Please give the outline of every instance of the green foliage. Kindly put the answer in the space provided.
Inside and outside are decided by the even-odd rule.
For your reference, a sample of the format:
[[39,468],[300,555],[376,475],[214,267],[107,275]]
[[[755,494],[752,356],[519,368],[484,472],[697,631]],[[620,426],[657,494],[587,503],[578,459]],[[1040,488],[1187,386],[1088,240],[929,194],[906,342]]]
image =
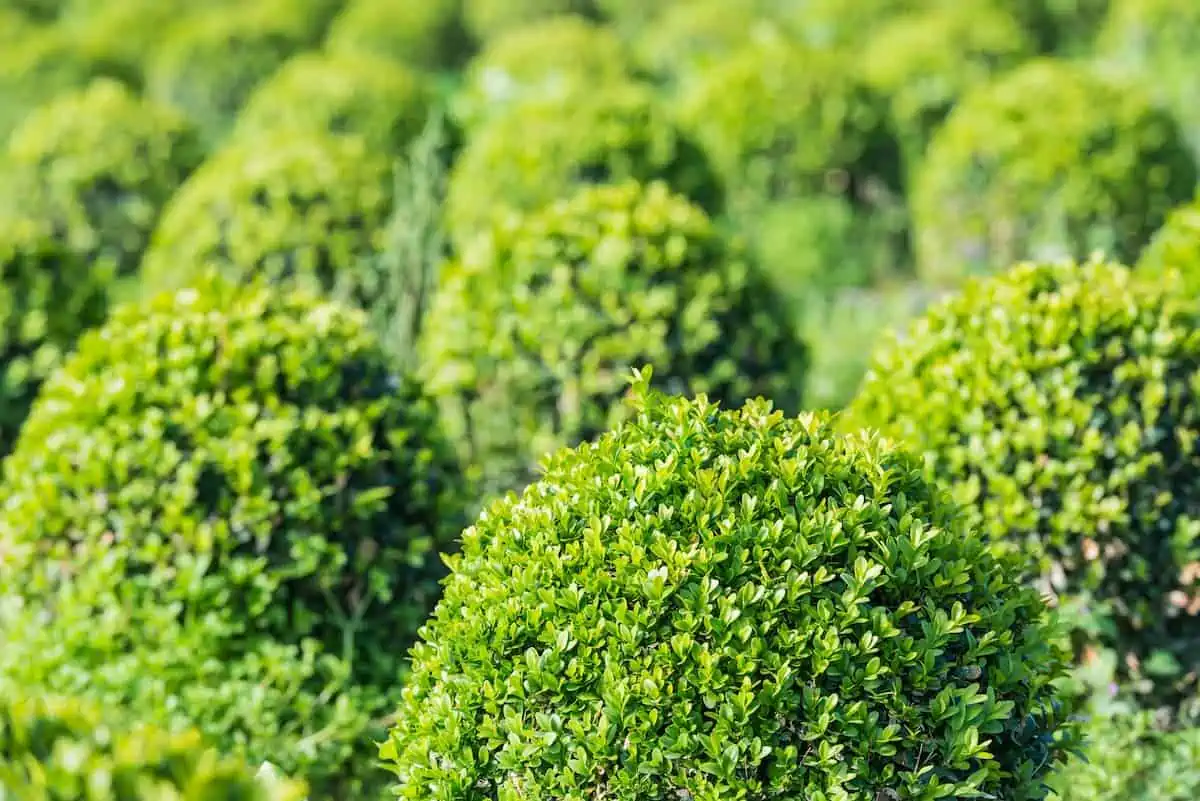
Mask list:
[[488,117],[525,98],[566,96],[631,77],[632,65],[624,45],[612,30],[575,15],[551,17],[519,27],[493,38],[467,66],[462,87],[456,99],[457,115],[466,128],[475,128]]
[[1142,252],[1136,265],[1139,272],[1153,279],[1159,279],[1169,270],[1177,270],[1181,275],[1187,291],[1194,296],[1200,295],[1200,196],[1190,203],[1182,205],[1171,212],[1162,228],[1156,233],[1150,243]]
[[6,153],[11,202],[28,210],[36,206],[64,239],[99,271],[111,263],[121,275],[130,273],[137,267],[163,205],[202,159],[201,147],[190,124],[172,109],[140,97],[118,82],[101,78],[84,89],[62,94],[31,112],[11,136]]
[[1033,35],[1043,51],[1070,55],[1085,52],[1089,48],[1109,9],[1114,0],[998,0],[988,0],[999,5],[1007,5]]
[[74,354],[46,384],[5,467],[6,497],[0,520],[0,676],[33,693],[62,692],[167,728],[194,726],[224,752],[258,764],[267,759],[312,784],[314,798],[370,797],[379,782],[369,735],[397,701],[408,644],[436,600],[444,570],[437,553],[459,532],[463,486],[432,406],[411,378],[395,375],[360,313],[268,286],[239,290],[221,282],[201,281],[197,287],[117,310],[105,327],[82,338]]
[[1161,101],[1168,106],[1180,122],[1195,154],[1200,158],[1200,105],[1195,101],[1200,92],[1200,4],[1186,0],[1115,0],[1099,37],[1098,48],[1099,57],[1114,70],[1140,73]]
[[1153,714],[1143,713],[1135,716],[1098,717],[1085,728],[1087,745],[1082,758],[1072,760],[1052,777],[1050,784],[1056,790],[1050,801],[1192,801],[1200,796],[1200,729],[1165,731],[1157,726]]
[[901,187],[898,147],[887,120],[886,104],[863,84],[852,64],[841,54],[806,49],[776,41],[745,47],[715,64],[690,86],[680,100],[680,115],[686,129],[693,132],[703,144],[726,185],[757,197],[786,197],[836,188],[854,199],[867,199],[871,194],[897,190]]
[[737,249],[718,234],[705,214],[662,184],[625,183],[587,188],[538,212],[506,219],[445,268],[428,316],[434,321],[420,344],[427,385],[443,406],[448,430],[461,444],[463,458],[482,470],[486,489],[500,492],[531,481],[542,454],[598,436],[625,412],[619,403],[628,369],[647,362],[657,368],[657,385],[679,392],[706,392],[729,405],[762,394],[795,409],[808,357],[766,284]]
[[1126,268],[1096,259],[1088,262],[1023,263],[991,279],[969,282],[962,293],[932,307],[901,336],[888,337],[876,353],[854,409],[854,420],[877,426],[926,455],[932,473],[947,483],[997,547],[1025,554],[1038,585],[1057,598],[1074,622],[1077,652],[1086,664],[1111,649],[1124,696],[1152,706],[1173,706],[1193,694],[1200,653],[1200,463],[1195,441],[1200,421],[1200,311],[1171,275],[1143,285]]
[[537,21],[562,14],[576,13],[588,16],[595,16],[595,0],[461,0],[466,27],[476,40],[482,42]]
[[7,10],[18,12],[30,19],[45,22],[53,21],[60,12],[62,8],[69,0],[5,0],[3,7]]
[[1098,74],[1081,65],[1039,59],[967,94],[935,136],[914,182],[912,209],[919,269],[924,279],[935,285],[955,285],[968,275],[985,273],[1023,259],[1085,258],[1098,248],[1125,262],[1134,259],[1173,206],[1192,197],[1198,173],[1173,117],[1156,105],[1141,84]]
[[97,710],[73,698],[21,698],[8,689],[0,699],[0,796],[8,801],[143,801],[150,798],[168,801],[302,801],[306,794],[302,784],[289,781],[262,782],[244,762],[223,757],[206,746],[196,731],[174,734],[144,725],[116,725]]
[[0,44],[8,46],[17,43],[35,33],[38,29],[37,24],[18,10],[0,6]]
[[470,51],[469,38],[463,28],[460,0],[350,0],[332,24],[326,39],[326,49],[333,53],[368,54],[391,58],[419,68],[444,69],[455,67],[464,61]]
[[280,12],[279,6],[284,0],[263,4],[240,5],[236,8],[212,7],[188,14],[167,29],[147,59],[146,82],[149,93],[156,99],[180,108],[194,121],[208,146],[213,146],[224,138],[240,109],[257,85],[312,39],[312,24],[305,16]]
[[71,248],[54,231],[47,220],[7,208],[0,212],[0,457],[9,453],[42,381],[57,367],[82,331],[101,322],[107,310],[108,296],[115,278],[115,265],[109,261],[90,264],[82,252]]
[[233,143],[199,167],[167,205],[143,263],[143,279],[150,291],[180,287],[200,272],[214,266],[238,282],[260,277],[318,289],[330,289],[375,248],[378,232],[388,213],[391,179],[388,159],[370,150],[361,137],[281,131]]
[[919,162],[932,133],[963,94],[1032,55],[1035,46],[1014,16],[1006,8],[985,3],[952,0],[931,10],[901,15],[881,26],[865,47],[870,56],[863,60],[863,71],[868,84],[888,101],[894,126],[906,150],[906,163],[911,167]]
[[83,87],[96,77],[107,76],[130,82],[134,77],[127,69],[89,48],[66,29],[32,27],[8,44],[0,36],[0,146],[28,112],[58,94]]
[[364,55],[306,53],[293,58],[255,90],[238,116],[232,137],[249,141],[268,131],[362,135],[371,149],[394,157],[400,155],[421,130],[434,105],[434,91],[428,79],[403,65],[378,56]]
[[645,182],[660,179],[710,212],[722,207],[723,190],[701,150],[671,121],[651,87],[631,81],[584,87],[570,93],[528,98],[474,130],[452,170],[448,191],[446,216],[452,237],[458,245],[487,229],[493,219],[510,211],[531,211],[571,193],[578,184],[615,183],[629,179]]
[[1016,583],[1011,566],[995,559],[910,458],[863,434],[838,436],[824,416],[786,417],[761,399],[724,412],[704,399],[646,397],[643,376],[629,421],[595,442],[551,457],[543,481],[493,504],[465,534],[442,600],[413,651],[413,673],[383,755],[394,763],[400,799],[689,798],[919,799],[989,797],[1012,801],[1043,798],[1040,782],[1059,755],[1056,735],[1067,735],[1050,683],[1064,671],[1037,593]]

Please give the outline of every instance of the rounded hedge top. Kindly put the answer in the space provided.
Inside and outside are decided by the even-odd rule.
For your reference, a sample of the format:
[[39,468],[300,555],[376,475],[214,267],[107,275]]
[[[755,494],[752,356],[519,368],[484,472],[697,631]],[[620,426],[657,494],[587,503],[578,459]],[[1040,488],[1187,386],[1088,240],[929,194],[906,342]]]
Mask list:
[[568,95],[581,88],[590,90],[597,86],[630,78],[632,67],[625,47],[614,31],[576,15],[566,15],[550,18],[517,28],[494,38],[467,66],[463,86],[457,98],[457,115],[467,127],[476,127],[489,116],[526,97]]
[[232,144],[201,166],[178,191],[164,211],[143,264],[143,280],[151,290],[180,287],[199,272],[214,265],[239,282],[259,276],[327,290],[353,279],[352,269],[373,250],[378,233],[387,216],[392,185],[389,161],[371,150],[360,137],[282,131]]
[[47,203],[67,240],[91,261],[112,261],[123,274],[137,267],[162,207],[202,159],[201,148],[192,126],[176,111],[140,97],[116,81],[101,78],[84,89],[59,96],[31,112],[10,137],[6,157],[22,204]]
[[693,131],[706,148],[726,185],[758,195],[780,196],[824,190],[831,182],[845,184],[850,195],[864,195],[871,180],[895,192],[901,185],[898,146],[888,122],[886,104],[865,86],[845,54],[807,49],[777,40],[744,47],[715,64],[682,93],[680,115],[687,130]]
[[1055,731],[1063,731],[1049,684],[1064,668],[1044,629],[1045,611],[1036,592],[1020,585],[1007,564],[996,561],[909,458],[864,435],[838,436],[822,416],[785,417],[761,400],[724,412],[703,398],[642,400],[629,422],[593,443],[555,455],[542,482],[493,504],[465,534],[441,602],[414,649],[414,671],[383,754],[393,762],[401,799],[514,799],[779,798],[841,799],[1040,798],[1040,781],[1056,759]]
[[447,268],[432,302],[421,348],[428,388],[443,404],[449,430],[462,444],[464,458],[483,469],[486,488],[500,492],[528,482],[542,454],[598,435],[618,419],[625,374],[630,367],[649,362],[657,371],[657,384],[680,392],[706,391],[726,404],[762,394],[797,409],[808,355],[767,285],[701,211],[661,183],[589,186],[535,213],[505,221]]
[[326,36],[325,48],[332,53],[367,54],[390,58],[422,69],[451,69],[457,67],[466,57],[470,49],[467,35],[463,29],[460,13],[461,0],[351,0],[333,22]]
[[1187,291],[1195,295],[1200,293],[1200,196],[1189,203],[1182,205],[1171,212],[1162,228],[1156,233],[1150,243],[1142,252],[1137,263],[1138,271],[1152,278],[1159,278],[1168,270],[1177,270],[1181,275]]
[[22,698],[7,690],[0,698],[0,795],[9,801],[61,801],[104,798],[113,801],[143,801],[150,798],[172,801],[302,801],[306,792],[302,783],[256,778],[255,772],[239,760],[226,758],[206,747],[196,732],[171,733],[146,725],[116,726],[97,710],[74,698]]
[[45,218],[8,208],[0,209],[0,288],[0,457],[10,451],[41,383],[57,366],[84,330],[101,322],[106,314],[109,294],[115,279],[115,264],[108,262],[90,263],[84,254],[65,243]]
[[462,0],[464,18],[467,28],[477,41],[483,42],[533,22],[558,15],[575,13],[592,16],[596,13],[595,0]]
[[1080,645],[1087,657],[1093,647],[1115,650],[1120,674],[1137,680],[1127,688],[1153,702],[1175,702],[1181,695],[1175,681],[1200,667],[1200,453],[1200,313],[1172,277],[1142,285],[1122,266],[1096,260],[1085,263],[1023,263],[991,279],[969,282],[961,294],[932,307],[901,336],[889,337],[876,353],[851,418],[882,428],[928,456],[931,471],[947,482],[996,544],[1028,554],[1041,584],[1079,615]]
[[369,736],[373,721],[390,712],[405,670],[406,648],[439,594],[440,556],[461,529],[463,486],[432,406],[412,380],[394,374],[362,314],[267,285],[238,291],[221,282],[210,282],[115,312],[106,326],[85,336],[63,368],[46,382],[6,467],[6,503],[0,513],[0,676],[26,688],[77,695],[153,723],[196,726],[223,751],[309,779],[316,798],[365,797],[378,781]]
[[243,6],[233,9],[218,6],[187,14],[167,30],[147,60],[146,83],[151,97],[182,109],[199,128],[207,145],[213,146],[224,137],[233,123],[239,110],[258,84],[310,41],[312,32],[305,17],[280,8],[280,2]]
[[270,131],[314,132],[361,135],[371,149],[396,157],[401,155],[423,127],[434,105],[433,88],[425,77],[394,61],[371,55],[331,55],[307,53],[293,58],[254,91],[239,114],[233,134],[234,138],[249,139]]
[[1173,118],[1156,105],[1141,85],[1101,75],[1083,65],[1039,59],[967,94],[934,136],[915,181],[912,203],[919,269],[925,279],[934,284],[956,284],[967,274],[984,273],[1026,258],[1085,258],[1098,248],[1123,261],[1133,260],[1172,207],[1192,197],[1198,172]]
[[1020,63],[1034,53],[1035,44],[1009,10],[991,0],[972,3],[961,0],[927,10],[901,15],[880,27],[866,45],[870,56],[863,61],[863,71],[868,83],[888,101],[894,123],[905,144],[909,162],[919,162],[930,136],[956,102],[967,90]]
[[460,242],[487,228],[491,220],[509,210],[532,211],[567,194],[578,184],[661,179],[711,212],[722,207],[723,190],[703,153],[669,118],[651,87],[631,81],[579,88],[569,93],[525,99],[478,128],[468,140],[450,175],[447,200],[447,223],[452,236]]

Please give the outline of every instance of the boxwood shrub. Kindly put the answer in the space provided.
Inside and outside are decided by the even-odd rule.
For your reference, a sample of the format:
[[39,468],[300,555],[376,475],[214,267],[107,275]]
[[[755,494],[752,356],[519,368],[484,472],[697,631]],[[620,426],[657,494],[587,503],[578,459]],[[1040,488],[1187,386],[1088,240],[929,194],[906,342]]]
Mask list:
[[83,252],[66,244],[46,218],[8,207],[0,210],[0,300],[0,457],[9,453],[42,381],[55,369],[83,331],[103,321],[115,278],[115,264],[109,262],[90,263]]
[[[214,266],[240,282],[260,276],[279,282],[324,289],[354,285],[358,261],[373,251],[378,233],[387,216],[392,185],[390,162],[358,136],[279,131],[231,144],[202,165],[177,192],[164,211],[142,266],[142,279],[150,292],[182,286],[198,273]],[[366,301],[361,292],[354,292],[356,299]]]
[[398,700],[408,644],[439,595],[440,551],[451,548],[461,524],[464,485],[432,405],[411,378],[394,373],[361,314],[300,293],[264,286],[240,288],[206,277],[190,288],[116,310],[106,326],[83,337],[74,355],[46,382],[5,469],[6,503],[0,514],[0,679],[37,692],[68,694],[167,728],[196,727],[221,750],[257,765],[268,759],[289,775],[308,778],[315,798],[370,797],[380,780],[370,736]]
[[427,77],[403,65],[379,56],[342,54],[333,55],[311,52],[294,57],[252,93],[238,116],[232,137],[249,140],[266,132],[287,131],[306,133],[356,134],[363,137],[371,150],[396,158],[404,154],[411,141],[419,134],[434,106],[434,89]]
[[1172,274],[1144,284],[1123,266],[1096,259],[1088,262],[1022,263],[990,279],[969,282],[961,293],[934,305],[902,334],[888,337],[876,352],[851,416],[900,439],[927,456],[932,473],[948,483],[996,547],[1028,555],[1032,580],[1071,614],[1078,657],[1088,663],[1112,651],[1122,697],[1156,708],[1170,708],[1193,697],[1200,658],[1200,451],[1197,438],[1200,430],[1200,311]]
[[1196,297],[1200,292],[1200,195],[1189,203],[1184,204],[1171,211],[1162,227],[1153,237],[1150,243],[1141,253],[1136,266],[1139,272],[1152,279],[1158,278],[1170,270],[1177,270],[1181,275],[1187,291]]
[[0,697],[0,795],[8,801],[73,801],[99,799],[115,801],[144,801],[152,798],[164,801],[304,801],[304,784],[286,780],[261,780],[245,762],[225,757],[205,745],[196,731],[175,734],[147,725],[116,722],[79,699],[59,697],[22,697],[19,690],[7,689]]
[[726,185],[756,195],[783,197],[837,189],[852,197],[867,199],[876,184],[879,192],[898,192],[902,184],[897,141],[889,124],[886,103],[863,83],[852,63],[841,54],[807,49],[780,40],[744,46],[716,63],[681,95],[678,108],[684,127],[701,141]]
[[501,491],[527,483],[544,453],[597,436],[620,417],[625,371],[644,362],[657,367],[657,384],[679,391],[705,391],[729,404],[764,393],[795,409],[807,360],[806,348],[792,335],[784,308],[734,244],[722,237],[704,213],[659,182],[645,186],[632,183],[588,187],[537,212],[506,219],[443,270],[420,346],[428,388],[442,403],[449,431],[461,442],[464,458],[482,469],[488,490]]
[[578,88],[573,92],[523,99],[472,132],[449,176],[446,205],[447,227],[458,244],[486,229],[491,220],[510,211],[531,211],[570,193],[579,185],[613,182],[663,180],[710,212],[722,208],[724,191],[701,149],[674,123],[651,87],[632,80]]
[[364,54],[386,57],[417,68],[431,70],[457,68],[471,53],[471,45],[461,17],[461,0],[423,0],[419,3],[408,0],[350,0],[331,25],[325,40],[325,49],[332,53],[357,55]]
[[491,39],[467,65],[462,86],[455,99],[456,116],[467,129],[476,127],[490,115],[501,112],[522,98],[569,95],[582,88],[591,91],[610,82],[625,80],[632,75],[632,62],[624,44],[613,30],[576,15],[561,15],[521,26]]
[[595,441],[552,456],[542,481],[492,504],[465,533],[441,602],[413,652],[415,666],[383,755],[393,763],[399,799],[542,798],[835,799],[1042,798],[1041,782],[1070,738],[1050,683],[1064,671],[1039,595],[1019,584],[1012,565],[994,558],[937,487],[922,479],[919,462],[865,434],[839,436],[825,416],[786,417],[761,399],[724,411],[701,395],[695,400],[648,395],[641,377],[627,422]]
[[1172,207],[1192,197],[1197,181],[1196,165],[1174,120],[1138,82],[1101,74],[1082,64],[1037,59],[967,94],[934,136],[913,185],[912,208],[919,268],[924,279],[936,285],[956,285],[967,275],[986,273],[1023,259],[1086,258],[1098,248],[1123,261],[1133,261]]
[[101,78],[82,90],[64,93],[33,110],[11,135],[5,155],[11,202],[46,215],[60,235],[99,269],[97,262],[111,262],[121,274],[136,269],[163,206],[204,156],[193,126],[173,109],[142,98],[121,83]]

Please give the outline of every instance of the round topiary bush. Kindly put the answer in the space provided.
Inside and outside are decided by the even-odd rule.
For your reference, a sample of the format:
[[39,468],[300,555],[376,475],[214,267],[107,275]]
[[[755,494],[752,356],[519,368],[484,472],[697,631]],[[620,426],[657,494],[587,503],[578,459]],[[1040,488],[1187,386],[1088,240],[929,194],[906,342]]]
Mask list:
[[973,3],[962,0],[939,5],[932,9],[898,16],[880,27],[865,46],[870,55],[861,65],[868,84],[887,100],[895,129],[905,148],[905,162],[911,166],[919,164],[931,136],[961,96],[974,87],[985,83],[992,77],[1019,64],[1033,54],[1036,46],[1011,12],[1002,5],[993,5],[994,0]]
[[1182,205],[1171,212],[1162,228],[1155,234],[1150,243],[1142,252],[1137,263],[1137,268],[1139,272],[1153,279],[1161,278],[1167,270],[1177,270],[1181,275],[1186,290],[1194,296],[1200,293],[1200,195],[1190,203]]
[[109,77],[132,83],[135,77],[127,68],[89,47],[69,30],[53,27],[30,26],[20,32],[18,38],[0,47],[0,148],[13,130],[32,109],[61,93],[81,88],[97,77]]
[[477,127],[490,116],[525,98],[566,96],[632,77],[632,65],[624,45],[613,30],[576,15],[566,15],[549,18],[522,26],[493,39],[469,62],[455,103],[457,116],[468,129]]
[[90,263],[80,250],[70,247],[56,232],[46,217],[6,208],[0,209],[0,298],[0,457],[9,453],[42,381],[55,369],[83,331],[103,321],[115,278],[115,265],[111,262]]
[[142,98],[118,82],[101,78],[82,90],[65,93],[32,111],[12,134],[8,144],[5,166],[14,204],[43,208],[58,233],[98,269],[98,262],[112,263],[118,273],[127,274],[137,267],[162,207],[203,158],[193,127],[174,110]]
[[1126,268],[1096,259],[1086,263],[1023,263],[991,279],[969,282],[961,293],[933,306],[901,336],[887,338],[875,355],[852,414],[854,420],[877,426],[926,455],[932,473],[946,481],[996,546],[1027,554],[1035,581],[1072,613],[1078,653],[1086,663],[1112,650],[1123,693],[1153,706],[1173,706],[1192,694],[1200,661],[1200,513],[1200,310],[1174,279],[1139,283]]
[[580,14],[594,17],[597,13],[594,0],[461,0],[466,28],[477,41],[484,42],[533,22],[562,14]]
[[146,81],[148,92],[154,99],[179,107],[196,124],[207,146],[214,146],[226,135],[242,106],[258,84],[274,72],[294,53],[304,48],[312,38],[311,22],[299,15],[281,12],[277,3],[243,5],[233,9],[217,6],[187,14],[167,29],[147,58]]
[[223,757],[205,745],[196,731],[174,734],[141,724],[117,724],[94,708],[74,698],[25,698],[10,688],[0,697],[0,795],[11,801],[60,801],[104,798],[113,801],[140,801],[149,798],[207,801],[303,801],[306,792],[303,783],[256,778],[255,772],[239,760]]
[[875,194],[899,191],[902,185],[898,145],[888,122],[886,104],[857,77],[858,72],[842,54],[805,49],[783,42],[768,42],[742,48],[714,65],[681,96],[679,113],[685,127],[704,145],[725,184],[751,196],[784,197],[831,189],[863,201]]
[[985,273],[1023,259],[1085,258],[1099,248],[1121,261],[1132,261],[1173,207],[1193,196],[1198,172],[1173,118],[1155,104],[1140,84],[1101,75],[1077,64],[1039,59],[967,94],[936,133],[914,181],[912,210],[919,270],[925,280],[936,285],[956,285],[966,275]]
[[142,266],[143,281],[151,291],[180,287],[205,268],[216,267],[238,282],[259,276],[325,290],[356,280],[354,270],[360,259],[374,251],[376,238],[387,217],[392,184],[389,161],[370,149],[360,137],[277,132],[232,144],[203,164],[185,183],[165,208]]
[[551,458],[545,478],[522,494],[496,501],[465,534],[442,600],[413,651],[414,671],[382,755],[393,763],[400,799],[535,798],[842,799],[1041,798],[1040,784],[1071,732],[1055,709],[1052,682],[1064,670],[1037,593],[1016,583],[1011,566],[993,558],[936,487],[921,479],[918,462],[864,434],[838,436],[824,416],[786,417],[761,399],[730,411],[704,399],[645,397],[644,378],[628,422],[590,444]]
[[442,437],[434,408],[410,378],[394,373],[360,312],[267,286],[238,290],[220,281],[199,281],[196,287],[116,310],[106,326],[83,337],[75,353],[46,384],[6,465],[6,502],[0,518],[0,678],[33,692],[70,694],[166,728],[196,727],[222,751],[260,765],[265,759],[311,782],[314,798],[370,798],[380,783],[371,737],[398,700],[408,644],[436,600],[444,570],[437,551],[450,547],[461,526],[463,489],[451,450]]
[[248,140],[273,131],[306,133],[315,132],[338,134],[349,133],[362,136],[371,149],[398,158],[422,129],[434,106],[434,89],[425,77],[389,59],[367,55],[331,55],[308,53],[293,58],[255,90],[238,116],[232,138]]
[[330,26],[324,47],[331,53],[366,54],[390,58],[415,67],[432,70],[457,68],[467,57],[471,48],[461,17],[461,0],[423,0],[419,3],[408,0],[351,0]]
[[488,228],[491,220],[509,211],[531,211],[570,193],[578,184],[662,180],[712,213],[722,207],[724,191],[699,147],[672,122],[651,87],[630,81],[580,88],[570,93],[528,98],[474,130],[452,169],[447,187],[446,216],[450,235],[459,243]]
[[729,404],[762,394],[795,409],[808,357],[804,346],[793,335],[783,307],[736,246],[719,235],[707,215],[662,184],[627,183],[586,188],[539,211],[504,221],[446,268],[432,300],[420,349],[426,384],[441,403],[450,433],[460,442],[463,458],[483,471],[485,488],[498,493],[530,481],[543,453],[595,437],[619,420],[625,372],[633,365],[654,364],[658,385],[680,392],[706,392]]
[[1114,0],[1109,14],[1100,33],[1097,49],[1101,60],[1116,70],[1141,74],[1158,99],[1169,107],[1180,123],[1195,155],[1200,159],[1200,106],[1194,100],[1200,92],[1200,4],[1183,0]]

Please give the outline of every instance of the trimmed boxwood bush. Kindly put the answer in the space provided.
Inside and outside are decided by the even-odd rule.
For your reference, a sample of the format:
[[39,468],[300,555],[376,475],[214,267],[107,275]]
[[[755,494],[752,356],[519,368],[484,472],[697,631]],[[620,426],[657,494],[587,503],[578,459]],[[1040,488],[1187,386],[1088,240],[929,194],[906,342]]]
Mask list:
[[369,736],[398,700],[407,646],[437,598],[444,570],[437,551],[450,547],[461,525],[463,487],[432,405],[411,378],[393,372],[361,313],[273,287],[236,288],[207,278],[194,287],[115,311],[108,325],[83,337],[71,358],[46,384],[5,467],[6,503],[0,514],[0,642],[0,676],[30,691],[71,694],[170,729],[193,725],[223,751],[257,765],[266,760],[312,783],[313,798],[368,798],[380,781]]
[[509,210],[531,211],[571,193],[579,184],[661,180],[711,212],[722,208],[723,190],[701,149],[672,122],[651,87],[628,81],[579,88],[569,93],[527,98],[479,127],[468,140],[451,173],[447,193],[447,224],[452,237],[460,243],[487,228],[491,220]]
[[303,801],[306,789],[300,782],[257,779],[254,770],[239,760],[226,758],[205,745],[196,731],[174,734],[147,725],[116,723],[107,715],[75,698],[21,698],[19,689],[7,688],[0,697],[0,796],[9,801],[74,801],[106,799],[113,801],[182,801]]
[[770,289],[734,245],[722,238],[704,213],[660,183],[588,187],[540,211],[504,221],[443,270],[420,347],[429,390],[440,399],[451,435],[460,441],[464,458],[482,469],[487,489],[499,492],[529,482],[543,453],[597,436],[617,420],[624,409],[618,403],[629,367],[649,362],[657,368],[657,384],[676,391],[706,392],[729,404],[762,394],[796,408],[808,355]]
[[525,25],[492,39],[467,66],[462,87],[456,98],[456,115],[466,127],[471,128],[523,98],[565,96],[631,77],[632,64],[624,45],[613,30],[576,15],[562,15]]
[[483,42],[536,21],[562,14],[580,14],[593,17],[597,14],[594,0],[461,0],[466,27],[478,42]]
[[996,546],[1027,555],[1035,582],[1072,613],[1078,655],[1087,663],[1113,650],[1124,697],[1169,707],[1192,695],[1200,659],[1200,451],[1200,311],[1171,275],[1141,284],[1125,267],[1095,259],[1089,262],[1023,263],[991,279],[968,282],[962,293],[933,306],[900,336],[888,337],[876,352],[852,418],[876,426],[927,455],[932,473],[949,484]]
[[1177,270],[1181,275],[1187,291],[1194,296],[1200,296],[1200,195],[1191,202],[1183,205],[1171,212],[1162,228],[1155,234],[1150,243],[1142,252],[1137,263],[1138,271],[1152,279],[1160,278],[1167,270]]
[[1124,262],[1134,259],[1173,206],[1192,198],[1197,181],[1196,165],[1173,118],[1154,103],[1142,84],[1098,74],[1084,65],[1039,59],[967,94],[936,133],[914,182],[912,205],[919,270],[932,285],[955,285],[966,275],[986,273],[1024,259],[1086,258],[1098,248]]
[[742,48],[715,64],[691,85],[680,99],[680,115],[685,127],[702,142],[726,185],[756,196],[783,197],[835,189],[857,199],[867,199],[876,183],[879,191],[898,191],[902,183],[898,145],[888,122],[886,104],[857,77],[859,71],[841,54],[806,49],[782,42],[767,42]]
[[[164,211],[143,264],[143,280],[151,291],[184,285],[199,272],[215,266],[237,282],[259,277],[328,290],[356,280],[354,269],[361,259],[373,251],[378,233],[387,217],[392,184],[389,160],[370,149],[360,137],[284,131],[235,142],[201,166],[178,191]],[[368,299],[352,291],[358,300]]]
[[1070,741],[1050,683],[1064,671],[1037,594],[1016,582],[1012,566],[994,559],[936,487],[921,478],[918,462],[864,434],[839,436],[824,416],[786,417],[761,399],[728,411],[705,399],[647,397],[642,377],[628,422],[595,442],[555,454],[542,481],[494,503],[465,534],[441,602],[413,652],[414,670],[383,755],[393,763],[400,799],[539,798],[835,799],[1042,798],[1041,782],[1060,754],[1056,734]]
[[1117,70],[1141,74],[1159,99],[1169,107],[1181,124],[1195,155],[1200,158],[1200,105],[1195,101],[1200,92],[1200,4],[1186,0],[1115,0],[1100,35],[1097,48],[1100,60]]
[[861,62],[867,83],[888,101],[894,126],[904,146],[907,165],[918,165],[931,135],[963,93],[1031,56],[1036,46],[1011,12],[1001,5],[993,5],[994,0],[969,2],[951,0],[933,9],[902,15],[880,27],[865,46],[869,56]]
[[294,53],[305,47],[313,38],[311,23],[301,16],[280,8],[280,2],[239,6],[234,9],[218,6],[199,10],[184,16],[166,30],[147,59],[146,76],[147,89],[153,98],[181,108],[198,127],[207,145],[214,146],[226,135],[242,105],[261,81],[273,73]]
[[98,268],[97,262],[111,262],[122,275],[137,267],[162,207],[203,158],[194,128],[176,111],[140,97],[118,82],[101,78],[82,90],[65,93],[31,112],[13,133],[8,144],[6,157],[13,202],[21,206],[43,206],[59,234]]
[[306,53],[293,58],[255,90],[238,116],[233,136],[247,141],[266,132],[285,131],[361,135],[371,149],[393,157],[400,156],[423,127],[434,106],[434,89],[426,77],[398,63],[378,56],[364,55]]
[[463,28],[461,16],[461,0],[351,0],[330,26],[324,47],[331,53],[367,54],[390,58],[423,69],[452,69],[462,63],[470,52],[469,38]]
[[115,265],[111,262],[89,263],[82,251],[70,247],[59,237],[46,217],[6,207],[0,210],[0,457],[9,453],[42,381],[55,369],[83,331],[103,321],[115,275]]
[[0,46],[0,148],[29,111],[61,93],[85,87],[93,78],[105,76],[132,83],[135,75],[121,64],[92,49],[68,30],[52,27],[33,26],[19,33],[19,38]]

